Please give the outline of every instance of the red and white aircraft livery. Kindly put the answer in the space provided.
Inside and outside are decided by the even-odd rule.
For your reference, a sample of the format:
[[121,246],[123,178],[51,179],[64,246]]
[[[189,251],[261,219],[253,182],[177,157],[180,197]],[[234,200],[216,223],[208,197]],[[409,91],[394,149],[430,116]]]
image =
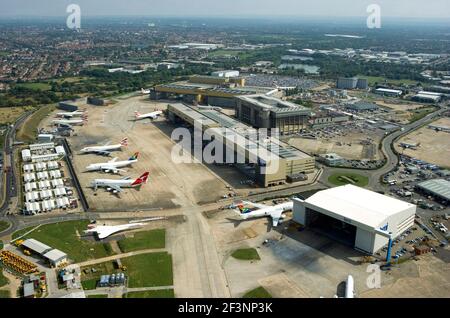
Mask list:
[[103,146],[97,146],[87,147],[80,150],[81,153],[94,153],[96,154],[110,156],[111,152],[119,150],[123,147],[127,147],[128,145],[128,138],[123,138],[119,144],[112,145],[111,146],[109,142]]
[[122,188],[134,188],[142,186],[144,184],[146,184],[149,176],[149,172],[145,172],[144,174],[135,180],[133,180],[128,177],[121,179],[116,180],[112,179],[97,179],[93,180],[91,185],[94,191],[101,187],[112,193],[117,194],[123,191]]
[[157,111],[149,113],[143,114],[141,114],[137,111],[135,111],[135,121],[149,118],[147,119],[152,119],[152,120],[156,119],[164,113],[161,111]]

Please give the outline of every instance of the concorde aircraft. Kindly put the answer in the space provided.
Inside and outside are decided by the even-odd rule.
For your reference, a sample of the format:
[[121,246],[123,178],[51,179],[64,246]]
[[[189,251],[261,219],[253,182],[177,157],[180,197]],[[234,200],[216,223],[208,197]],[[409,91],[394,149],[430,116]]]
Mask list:
[[141,114],[137,111],[135,111],[135,119],[136,121],[144,119],[151,119],[153,120],[157,118],[163,114],[163,112],[161,111],[155,111],[150,113],[142,114]]
[[[283,212],[289,211],[293,209],[293,201],[287,202],[273,206],[271,206],[244,201],[242,203],[237,205],[238,209],[239,210],[235,210],[239,215],[244,220],[252,218],[256,218],[268,216],[272,217],[273,226],[277,226],[281,219],[283,219]],[[244,208],[244,204],[252,205],[259,209],[253,211],[247,208]]]
[[63,118],[67,118],[80,117],[85,118],[87,114],[87,112],[85,111],[74,111],[72,112],[60,112],[55,115],[58,117]]
[[87,147],[80,150],[80,152],[85,154],[88,153],[93,153],[101,155],[110,156],[111,152],[119,150],[123,147],[129,146],[128,145],[128,138],[123,138],[119,144],[110,145],[108,141],[104,146],[97,146]]
[[90,164],[90,165],[86,167],[86,171],[102,171],[107,173],[111,172],[115,174],[119,172],[127,172],[124,170],[119,168],[127,167],[137,162],[138,162],[139,152],[137,152],[131,157],[125,161],[117,161],[117,157],[113,159],[106,163],[100,163]]
[[138,178],[134,180],[129,177],[127,177],[120,179],[96,179],[92,181],[91,186],[96,192],[99,187],[105,188],[108,192],[112,192],[113,194],[117,194],[123,191],[122,187],[123,188],[134,188],[139,187],[147,183],[149,172],[146,172]]
[[52,121],[53,124],[57,126],[59,125],[70,126],[82,126],[88,121],[84,118],[82,119],[57,119]]
[[104,239],[116,233],[124,231],[129,230],[140,228],[144,226],[146,224],[142,223],[135,223],[131,224],[127,224],[112,226],[94,226],[83,232],[88,233],[92,233],[96,234],[99,239]]

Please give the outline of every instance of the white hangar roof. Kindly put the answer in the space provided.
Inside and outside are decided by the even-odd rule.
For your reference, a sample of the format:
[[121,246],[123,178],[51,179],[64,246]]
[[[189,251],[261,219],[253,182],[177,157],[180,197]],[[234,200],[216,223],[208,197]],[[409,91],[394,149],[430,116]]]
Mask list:
[[326,210],[350,220],[360,223],[375,229],[387,219],[391,216],[404,211],[415,206],[409,203],[368,190],[352,185],[347,185],[321,191],[308,198],[305,202]]

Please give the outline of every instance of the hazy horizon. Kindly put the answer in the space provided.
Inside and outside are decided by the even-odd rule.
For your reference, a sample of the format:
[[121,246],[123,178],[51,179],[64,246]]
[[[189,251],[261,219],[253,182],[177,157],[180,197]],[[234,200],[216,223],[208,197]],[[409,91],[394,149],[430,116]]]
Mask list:
[[300,17],[309,18],[368,17],[366,10],[369,4],[376,3],[380,5],[382,17],[389,18],[417,18],[426,20],[433,19],[450,19],[450,1],[446,0],[395,0],[319,0],[312,2],[308,0],[279,0],[275,2],[271,0],[190,0],[167,0],[163,1],[157,0],[73,0],[0,0],[0,17],[56,17],[67,16],[66,9],[68,5],[73,3],[80,5],[82,13],[85,17],[124,17],[128,16],[153,17],[186,17],[198,18],[202,17],[239,18],[276,18],[283,17],[296,18]]

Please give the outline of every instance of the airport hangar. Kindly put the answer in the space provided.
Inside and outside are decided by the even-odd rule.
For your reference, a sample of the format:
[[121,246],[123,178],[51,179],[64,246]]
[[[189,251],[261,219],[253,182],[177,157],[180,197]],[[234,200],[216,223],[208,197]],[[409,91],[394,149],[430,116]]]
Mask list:
[[416,210],[416,206],[412,204],[352,185],[347,185],[320,191],[305,200],[294,198],[293,221],[319,232],[356,249],[371,255],[375,253],[388,243],[388,237],[379,234],[379,230],[391,232],[393,240],[414,225]]
[[[305,175],[314,172],[315,166],[315,159],[307,154],[283,142],[276,138],[271,137],[269,142],[255,142],[251,135],[255,133],[255,129],[237,120],[211,108],[189,106],[181,103],[168,105],[168,112],[167,116],[169,120],[176,125],[186,123],[192,126],[201,124],[203,131],[208,130],[212,132],[215,140],[221,140],[222,145],[224,145],[224,154],[227,147],[235,157],[239,156],[245,158],[246,163],[240,164],[234,164],[238,169],[263,187],[275,186],[304,179]],[[276,173],[268,172],[266,168],[272,164],[279,166]]]

